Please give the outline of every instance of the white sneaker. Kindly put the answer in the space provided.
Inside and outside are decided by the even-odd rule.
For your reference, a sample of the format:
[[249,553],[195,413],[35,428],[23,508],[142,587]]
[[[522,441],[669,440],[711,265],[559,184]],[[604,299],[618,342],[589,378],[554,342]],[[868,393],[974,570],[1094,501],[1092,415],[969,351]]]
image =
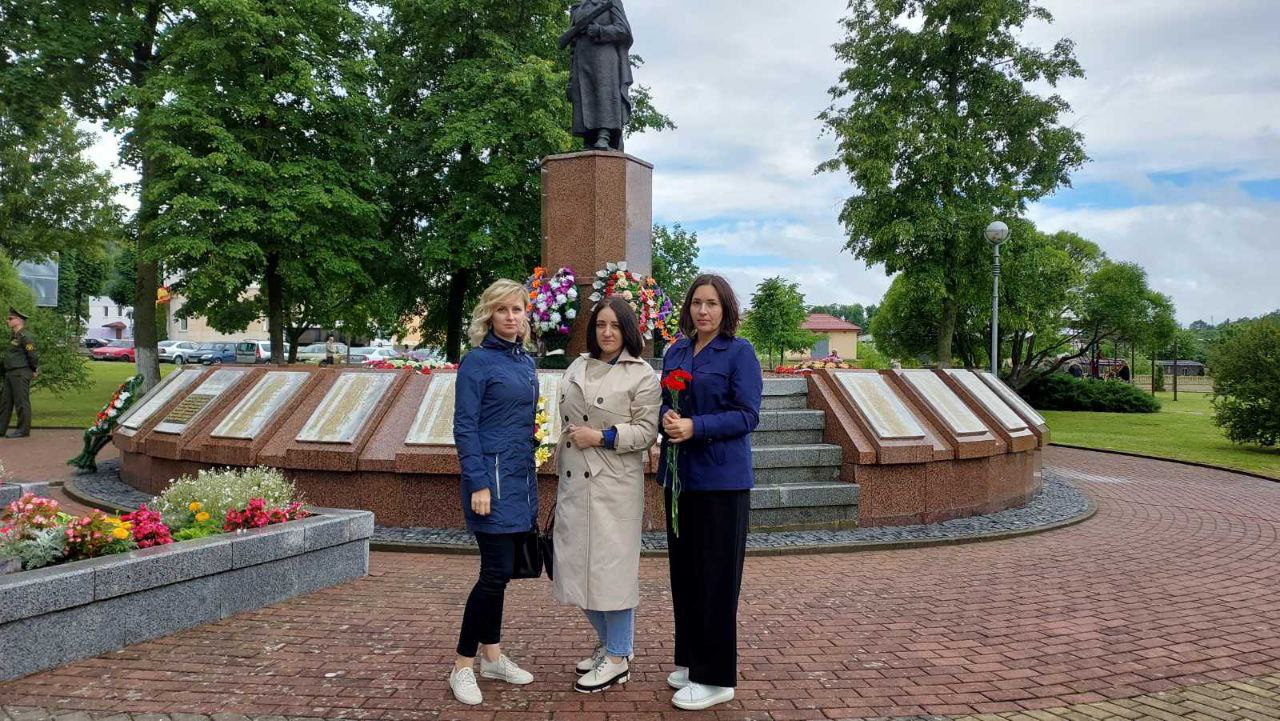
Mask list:
[[734,688],[713,686],[690,682],[686,687],[676,692],[672,700],[673,705],[683,710],[703,710],[719,704],[733,700],[735,693]]
[[503,653],[497,662],[488,662],[481,656],[480,663],[480,676],[489,679],[502,680],[515,685],[523,685],[531,683],[534,679],[531,673],[522,669]]
[[483,697],[476,680],[473,668],[468,667],[460,670],[456,668],[450,672],[448,680],[454,697],[461,703],[469,705],[477,705],[482,703]]
[[574,686],[575,690],[582,693],[593,693],[602,691],[616,684],[626,683],[629,679],[629,662],[625,659],[618,663],[611,663],[606,656],[592,670],[581,676]]
[[593,670],[606,656],[606,647],[602,644],[597,646],[589,657],[581,661],[576,665],[576,669],[579,674],[584,674]]
[[670,674],[667,678],[667,682],[670,687],[677,690],[682,689],[689,685],[689,670],[687,667],[677,666],[675,671]]

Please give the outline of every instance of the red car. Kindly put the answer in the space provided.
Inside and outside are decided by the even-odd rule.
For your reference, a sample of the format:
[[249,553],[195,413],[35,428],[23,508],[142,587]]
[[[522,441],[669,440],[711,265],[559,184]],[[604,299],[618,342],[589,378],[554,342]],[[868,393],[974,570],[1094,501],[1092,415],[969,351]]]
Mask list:
[[93,349],[92,354],[94,360],[110,360],[136,362],[136,355],[133,340],[113,340],[105,346]]

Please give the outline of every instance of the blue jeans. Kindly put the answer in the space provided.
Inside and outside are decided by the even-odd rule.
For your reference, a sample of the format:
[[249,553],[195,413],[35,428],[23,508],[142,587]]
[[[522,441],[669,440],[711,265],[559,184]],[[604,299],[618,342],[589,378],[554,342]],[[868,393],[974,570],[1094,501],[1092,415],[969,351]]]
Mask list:
[[584,613],[598,634],[600,643],[604,645],[608,655],[625,658],[633,654],[635,608],[613,611],[600,611],[584,609]]

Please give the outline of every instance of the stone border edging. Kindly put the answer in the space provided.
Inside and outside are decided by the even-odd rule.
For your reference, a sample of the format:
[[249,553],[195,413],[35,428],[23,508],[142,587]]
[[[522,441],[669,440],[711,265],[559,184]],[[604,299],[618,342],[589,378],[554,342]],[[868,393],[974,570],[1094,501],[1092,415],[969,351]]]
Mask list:
[[1255,472],[1206,463],[1152,455],[1128,451],[1098,448],[1055,442],[1050,442],[1050,446],[1133,457],[1142,459],[1162,461],[1203,468],[1253,477],[1263,480],[1280,483],[1280,477],[1269,476]]
[[317,516],[281,524],[14,573],[0,577],[0,680],[8,680],[241,613],[359,578],[368,573],[369,539],[374,532],[373,513],[358,510],[317,509]]
[[[859,552],[960,544],[1005,539],[1055,530],[1087,520],[1097,511],[1089,497],[1050,468],[1045,470],[1045,484],[1033,499],[1023,506],[987,515],[954,519],[940,523],[912,526],[890,526],[824,531],[788,531],[753,533],[748,536],[747,554],[754,556]],[[376,527],[369,548],[378,551],[453,554],[477,554],[469,533],[462,529],[402,528]],[[101,468],[94,481],[110,491],[117,487],[134,503],[147,496],[121,482],[112,467]],[[78,486],[73,478],[62,490],[86,505],[105,505],[119,508],[121,504]],[[649,532],[642,539],[642,556],[655,557],[665,556],[665,534]]]

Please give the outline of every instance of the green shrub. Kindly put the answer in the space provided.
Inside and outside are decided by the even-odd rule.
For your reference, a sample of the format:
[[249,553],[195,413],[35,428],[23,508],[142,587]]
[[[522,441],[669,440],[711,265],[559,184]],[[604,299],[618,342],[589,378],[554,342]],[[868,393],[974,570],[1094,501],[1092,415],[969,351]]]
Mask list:
[[0,556],[6,556],[18,559],[24,570],[30,570],[50,565],[61,559],[65,552],[66,541],[65,528],[60,527],[38,529],[32,532],[29,538],[14,540],[0,545]]
[[1078,379],[1066,374],[1051,374],[1033,379],[1018,392],[1035,408],[1041,410],[1092,411],[1132,413],[1150,413],[1160,410],[1160,402],[1149,394],[1122,381],[1107,381],[1084,378]]
[[199,471],[196,476],[184,476],[174,481],[156,500],[154,510],[158,510],[170,528],[181,529],[191,524],[190,504],[198,501],[219,525],[229,509],[243,509],[252,498],[263,498],[268,507],[284,507],[295,500],[302,501],[291,480],[286,479],[280,470],[266,467],[242,468],[225,468]]
[[1210,361],[1214,378],[1213,404],[1215,410],[1214,421],[1232,442],[1275,446],[1280,440],[1280,315],[1274,314],[1235,328],[1213,348]]

